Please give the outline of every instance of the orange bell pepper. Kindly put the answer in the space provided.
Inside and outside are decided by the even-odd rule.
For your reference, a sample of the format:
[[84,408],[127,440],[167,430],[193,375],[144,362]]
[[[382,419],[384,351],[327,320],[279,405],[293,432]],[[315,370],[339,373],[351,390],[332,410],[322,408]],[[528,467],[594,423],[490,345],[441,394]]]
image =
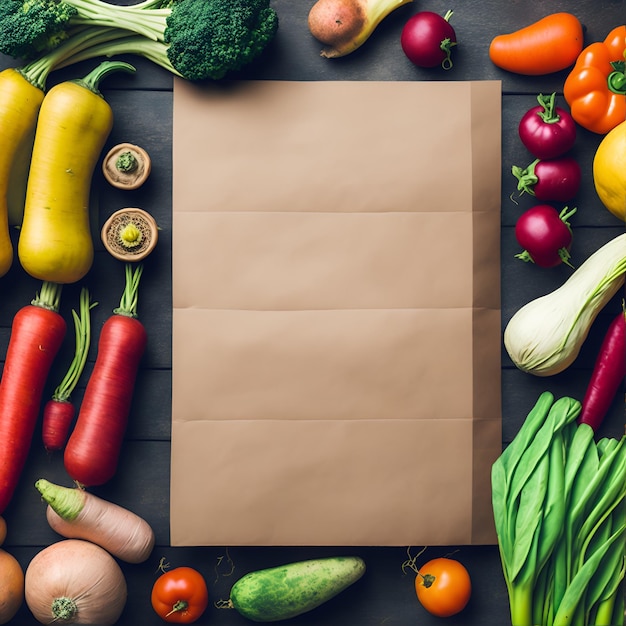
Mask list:
[[564,83],[564,97],[569,106],[573,118],[582,127],[599,134],[605,134],[620,123],[626,121],[626,79],[625,70],[626,26],[622,25],[613,29],[603,42],[594,42],[583,49]]

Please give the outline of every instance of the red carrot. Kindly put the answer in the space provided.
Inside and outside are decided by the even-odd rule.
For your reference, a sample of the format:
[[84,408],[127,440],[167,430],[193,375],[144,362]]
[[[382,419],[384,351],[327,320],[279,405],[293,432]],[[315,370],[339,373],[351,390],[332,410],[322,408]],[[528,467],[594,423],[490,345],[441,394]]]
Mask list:
[[120,305],[106,321],[101,330],[96,360],[93,371],[87,384],[74,430],[70,436],[64,452],[64,463],[69,476],[81,486],[101,485],[111,479],[115,474],[130,410],[138,367],[147,343],[147,336],[144,326],[137,318],[137,293],[143,265],[139,264],[134,271],[128,262],[126,268],[126,283]]
[[618,391],[626,376],[626,311],[622,310],[612,321],[602,342],[582,404],[581,414],[578,419],[579,424],[585,423],[591,426],[595,432],[599,429]]
[[80,295],[79,314],[72,310],[75,330],[75,353],[66,374],[54,391],[50,400],[44,405],[42,431],[42,438],[45,449],[49,452],[61,450],[66,443],[71,425],[75,415],[75,407],[71,400],[71,396],[79,380],[85,365],[90,345],[91,330],[90,310],[98,303],[90,303],[88,289],[82,288]]
[[4,512],[11,500],[26,461],[39,414],[43,392],[52,364],[62,344],[66,331],[66,322],[58,312],[62,286],[44,281],[40,292],[31,304],[20,309],[14,317],[0,385],[0,513]]

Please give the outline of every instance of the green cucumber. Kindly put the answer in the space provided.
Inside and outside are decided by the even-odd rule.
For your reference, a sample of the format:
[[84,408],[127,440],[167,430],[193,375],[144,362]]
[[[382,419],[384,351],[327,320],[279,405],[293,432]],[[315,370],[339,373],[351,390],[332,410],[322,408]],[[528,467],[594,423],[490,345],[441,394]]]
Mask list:
[[360,557],[330,557],[297,562],[249,573],[245,575],[234,584],[231,590],[229,604],[245,617],[255,622],[272,622],[291,618],[314,609],[332,598],[360,579],[365,572],[365,563]]

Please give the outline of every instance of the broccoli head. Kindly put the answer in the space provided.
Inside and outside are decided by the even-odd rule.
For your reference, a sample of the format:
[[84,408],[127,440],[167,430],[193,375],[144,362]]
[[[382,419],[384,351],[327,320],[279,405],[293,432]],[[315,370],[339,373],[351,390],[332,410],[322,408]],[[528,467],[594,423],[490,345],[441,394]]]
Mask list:
[[118,5],[102,0],[0,0],[0,53],[27,60],[43,56],[48,57],[40,65],[48,72],[53,65],[61,67],[68,65],[70,53],[73,62],[83,59],[118,54],[138,54],[162,66],[174,74],[189,80],[221,79],[229,73],[238,71],[256,59],[273,39],[278,27],[278,14],[269,6],[270,0],[145,0],[129,5]]
[[0,0],[0,52],[15,58],[32,59],[40,53],[47,52],[57,47],[61,42],[69,37],[68,27],[77,14],[77,10],[72,6],[62,1],[56,0]]
[[269,5],[269,0],[178,0],[172,4],[171,12],[166,21],[167,25],[164,34],[164,42],[168,44],[167,55],[173,67],[188,80],[220,79],[231,72],[240,70],[258,57],[272,40],[278,28],[278,15]]

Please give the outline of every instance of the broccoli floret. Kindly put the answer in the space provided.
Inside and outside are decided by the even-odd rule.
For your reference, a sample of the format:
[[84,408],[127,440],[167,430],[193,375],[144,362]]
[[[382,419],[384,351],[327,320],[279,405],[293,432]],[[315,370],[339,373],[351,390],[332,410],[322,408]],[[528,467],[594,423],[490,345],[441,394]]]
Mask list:
[[164,42],[169,44],[167,55],[172,64],[184,77],[193,80],[210,79],[220,79],[230,72],[239,71],[258,57],[275,35],[278,27],[278,16],[270,6],[268,0],[213,0],[202,2],[183,0],[174,5],[164,33]]
[[[99,27],[102,35],[99,42],[91,46],[80,46],[80,53],[71,58],[65,58],[61,67],[85,59],[116,54],[137,54],[155,62],[174,74],[190,80],[221,79],[229,73],[240,70],[258,57],[274,37],[278,27],[278,16],[270,6],[270,0],[145,0],[135,5],[114,5],[104,0],[0,0],[0,52],[15,58],[33,59],[43,52],[49,52],[69,38],[81,37],[80,27],[93,33],[94,28]],[[2,31],[19,28],[20,36],[11,39],[3,38]],[[35,20],[25,10],[31,4],[38,6]]]
[[153,0],[132,6],[115,5],[105,0],[0,0],[0,52],[13,58],[32,59],[43,53],[50,52],[73,34],[75,26],[88,27],[96,26],[133,32],[149,38],[159,38],[165,27],[165,17],[171,13],[169,9],[161,10],[154,7],[159,5]]
[[77,17],[78,11],[72,6],[63,2],[57,2],[53,0],[4,0],[0,5],[0,44],[2,52],[16,58],[31,58],[42,52],[46,52],[56,47],[69,37],[67,29]]

